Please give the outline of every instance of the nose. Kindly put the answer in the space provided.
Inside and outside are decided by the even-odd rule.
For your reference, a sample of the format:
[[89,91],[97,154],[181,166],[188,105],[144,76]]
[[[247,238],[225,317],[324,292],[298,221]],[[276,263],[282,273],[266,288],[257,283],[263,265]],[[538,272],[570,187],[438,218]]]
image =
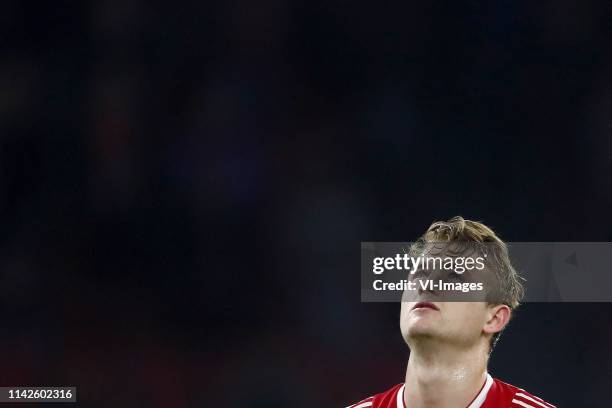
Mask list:
[[418,284],[418,288],[417,292],[420,300],[427,296],[438,296],[439,292],[434,285],[438,285],[438,282],[443,279],[443,272],[435,270],[431,270]]
[[[432,282],[430,282],[427,289],[422,288],[424,287],[419,286],[418,291],[419,299],[423,299],[424,296],[436,296],[438,292],[434,289],[429,289],[430,286]],[[425,285],[426,283],[427,285],[427,281],[423,281]]]

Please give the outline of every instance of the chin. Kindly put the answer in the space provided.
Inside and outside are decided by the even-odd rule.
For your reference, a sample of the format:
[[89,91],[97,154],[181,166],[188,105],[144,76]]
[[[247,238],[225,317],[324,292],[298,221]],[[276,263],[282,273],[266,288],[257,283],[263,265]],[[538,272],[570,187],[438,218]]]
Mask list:
[[435,335],[436,333],[435,327],[429,322],[422,320],[417,320],[419,321],[414,321],[409,324],[404,331],[404,337],[407,338],[430,337]]

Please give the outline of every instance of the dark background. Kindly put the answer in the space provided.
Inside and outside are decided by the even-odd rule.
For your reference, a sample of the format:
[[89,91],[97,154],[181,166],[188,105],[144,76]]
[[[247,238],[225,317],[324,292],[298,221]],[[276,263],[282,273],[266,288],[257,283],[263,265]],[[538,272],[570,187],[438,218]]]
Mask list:
[[[610,209],[612,202],[612,56],[609,2],[544,1],[453,2],[229,1],[219,3],[120,1],[76,2],[3,2],[0,17],[0,228],[1,385],[77,385],[82,407],[342,407],[402,381],[408,354],[399,332],[397,304],[361,304],[359,288],[360,241],[408,241],[418,236],[435,220],[460,215],[488,223],[507,241],[612,241]],[[606,407],[612,375],[610,304],[527,304],[520,310],[492,356],[491,373],[564,407]]]

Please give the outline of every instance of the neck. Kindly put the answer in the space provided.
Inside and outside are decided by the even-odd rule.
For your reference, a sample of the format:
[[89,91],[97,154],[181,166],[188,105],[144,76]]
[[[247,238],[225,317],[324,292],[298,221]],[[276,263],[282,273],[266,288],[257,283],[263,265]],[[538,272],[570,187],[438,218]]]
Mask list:
[[407,367],[404,392],[404,401],[407,407],[414,408],[460,408],[467,407],[473,400],[481,389],[486,380],[486,371],[488,356],[487,350],[480,345],[466,348],[457,348],[447,344],[432,344],[429,340],[422,344],[411,344],[411,351]]

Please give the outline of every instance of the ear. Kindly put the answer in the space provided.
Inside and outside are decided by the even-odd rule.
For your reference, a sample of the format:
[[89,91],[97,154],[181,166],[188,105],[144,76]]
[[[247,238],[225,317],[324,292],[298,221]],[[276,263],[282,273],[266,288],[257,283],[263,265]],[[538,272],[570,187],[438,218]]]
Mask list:
[[487,320],[483,328],[483,332],[487,334],[493,334],[502,331],[509,321],[512,313],[510,307],[506,305],[502,304],[500,305],[490,306],[488,312],[487,316]]

